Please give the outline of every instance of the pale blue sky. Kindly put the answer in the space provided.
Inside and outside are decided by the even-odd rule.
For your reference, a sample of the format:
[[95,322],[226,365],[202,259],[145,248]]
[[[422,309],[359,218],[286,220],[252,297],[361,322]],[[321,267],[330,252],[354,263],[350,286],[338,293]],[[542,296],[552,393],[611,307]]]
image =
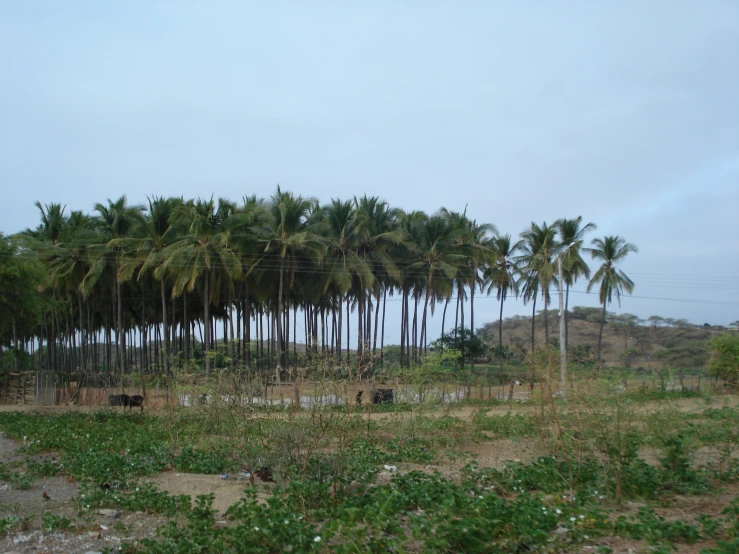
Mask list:
[[[94,203],[125,193],[135,203],[152,194],[240,198],[245,194],[271,195],[276,185],[324,200],[372,193],[403,209],[465,209],[477,220],[495,223],[501,231],[517,234],[531,222],[580,215],[599,224],[598,234],[621,234],[642,250],[623,267],[637,282],[635,295],[733,303],[709,304],[626,298],[621,310],[724,324],[739,318],[739,3],[735,1],[517,2],[188,2],[184,1],[54,2],[0,0],[0,181],[4,198],[0,230],[8,234],[38,223],[33,201],[66,203],[69,209],[91,210]],[[498,306],[493,298],[477,303],[477,322],[495,319]],[[529,311],[521,303],[510,302],[506,315]],[[574,304],[593,303],[586,295],[573,294]]]

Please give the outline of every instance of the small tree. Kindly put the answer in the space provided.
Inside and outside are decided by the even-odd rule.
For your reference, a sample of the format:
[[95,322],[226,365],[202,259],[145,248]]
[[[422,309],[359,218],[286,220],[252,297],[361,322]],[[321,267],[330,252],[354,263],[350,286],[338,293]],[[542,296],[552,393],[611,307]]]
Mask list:
[[739,382],[739,336],[729,333],[724,333],[712,338],[710,344],[710,350],[709,371],[715,377],[724,379],[726,382],[734,384]]
[[469,329],[457,328],[441,336],[438,340],[433,343],[434,348],[442,350],[445,352],[454,351],[458,354],[455,360],[455,367],[461,367],[464,363],[483,356],[487,353],[488,349],[479,336],[473,335]]

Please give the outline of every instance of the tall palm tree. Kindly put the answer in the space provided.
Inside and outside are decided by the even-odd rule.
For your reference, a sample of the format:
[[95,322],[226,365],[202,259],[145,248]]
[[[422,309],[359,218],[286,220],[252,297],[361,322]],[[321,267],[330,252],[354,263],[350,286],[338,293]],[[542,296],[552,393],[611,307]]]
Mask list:
[[[392,248],[403,241],[403,233],[394,228],[394,213],[385,202],[374,196],[370,197],[365,195],[360,198],[354,197],[356,219],[357,251],[373,277],[366,285],[360,287],[359,305],[365,318],[362,328],[364,332],[360,347],[363,356],[367,357],[371,346],[373,355],[376,351],[379,323],[380,301],[381,297],[386,298],[386,287],[392,283],[400,282],[401,278],[400,271],[391,254]],[[374,341],[371,336],[373,299],[374,297]]]
[[524,301],[533,300],[532,323],[532,353],[535,347],[535,307],[538,293],[536,289],[540,289],[544,302],[545,334],[547,345],[549,341],[548,308],[550,299],[549,288],[552,283],[556,281],[554,261],[560,247],[557,241],[557,232],[554,226],[549,225],[545,222],[541,225],[532,222],[530,228],[522,233],[523,244],[521,248],[522,254],[518,257],[518,261],[522,266],[524,285],[523,289]]
[[128,205],[125,194],[115,201],[108,199],[107,204],[97,203],[94,208],[98,214],[97,225],[97,231],[105,243],[98,248],[93,262],[85,279],[87,291],[93,286],[108,267],[108,263],[112,256],[114,264],[113,278],[115,283],[114,289],[117,309],[116,330],[116,342],[119,361],[119,371],[123,374],[126,369],[126,338],[124,330],[123,313],[123,301],[121,293],[121,280],[119,272],[122,259],[127,252],[124,246],[118,243],[119,239],[128,237],[143,207]]
[[351,289],[354,282],[358,282],[360,287],[366,288],[370,286],[373,276],[366,262],[358,252],[358,238],[359,233],[357,215],[353,202],[334,199],[331,203],[323,208],[323,233],[327,240],[327,249],[324,264],[326,275],[324,290],[324,294],[329,293],[332,289],[338,298],[337,317],[337,359],[341,360],[343,319],[343,302],[345,297]]
[[518,296],[519,288],[518,278],[519,274],[519,269],[517,261],[517,255],[523,244],[520,240],[514,243],[510,234],[491,238],[489,247],[494,253],[491,264],[485,268],[485,278],[489,283],[487,294],[491,293],[494,288],[497,292],[497,298],[500,302],[499,329],[499,350],[501,354],[503,346],[502,341],[503,309],[504,302],[510,292]]
[[258,232],[269,222],[269,214],[263,198],[245,195],[242,206],[232,215],[227,219],[227,225],[230,231],[230,240],[233,248],[241,260],[242,269],[240,299],[242,309],[244,337],[244,360],[247,367],[251,367],[251,332],[252,302],[258,295],[252,293],[251,289],[255,283],[254,276],[250,274],[251,268],[261,253]]
[[[481,292],[485,281],[481,272],[491,261],[494,256],[494,252],[490,247],[490,234],[496,235],[498,231],[494,224],[480,224],[465,217],[463,221],[463,242],[460,246],[460,252],[463,256],[462,264],[466,269],[468,285],[470,289],[470,324],[471,338],[475,335],[474,308],[474,301],[476,289],[479,284]],[[470,365],[474,370],[474,359]]]
[[229,242],[229,233],[222,224],[223,215],[216,207],[213,198],[207,201],[200,199],[196,201],[191,200],[176,208],[173,214],[174,222],[184,225],[186,235],[161,251],[163,261],[154,272],[155,278],[159,280],[170,274],[174,277],[172,293],[176,298],[186,290],[192,292],[198,284],[202,287],[203,301],[205,373],[209,377],[211,368],[210,351],[211,341],[210,308],[216,284],[231,281],[241,274],[241,262],[231,248]]
[[568,346],[568,317],[567,313],[570,287],[581,277],[590,278],[590,270],[588,265],[581,256],[583,238],[587,232],[597,229],[597,225],[591,222],[582,226],[582,216],[572,219],[559,219],[554,224],[558,231],[562,248],[567,249],[563,262],[563,276],[566,287],[564,316],[565,320],[565,346]]
[[421,290],[423,286],[423,280],[420,273],[410,267],[419,261],[420,245],[422,241],[420,234],[428,218],[427,214],[421,211],[406,212],[399,210],[397,214],[397,230],[403,235],[403,241],[392,248],[392,255],[396,262],[401,274],[401,279],[399,286],[401,297],[401,347],[400,352],[401,366],[409,367],[412,358],[411,343],[410,312],[409,300],[413,291]]
[[269,222],[260,232],[260,242],[263,247],[263,256],[255,262],[255,267],[278,263],[278,280],[276,321],[277,327],[278,356],[275,374],[276,382],[280,383],[280,372],[285,363],[284,337],[282,325],[285,269],[288,264],[292,265],[294,279],[296,265],[302,257],[320,256],[321,252],[319,237],[308,227],[307,220],[316,201],[312,199],[294,195],[288,192],[282,192],[278,185],[276,194],[272,196],[269,208],[271,217]]
[[621,295],[625,292],[632,294],[634,287],[634,282],[617,266],[630,252],[637,253],[638,249],[634,244],[628,243],[622,238],[618,236],[607,236],[602,239],[593,239],[592,243],[591,254],[593,258],[601,263],[589,283],[586,289],[589,293],[595,285],[599,284],[599,300],[603,305],[602,318],[599,332],[597,357],[600,361],[602,346],[602,336],[606,315],[606,306],[612,302],[614,294],[620,306]]
[[416,223],[419,227],[415,235],[418,239],[418,261],[409,266],[409,271],[415,271],[424,279],[423,286],[425,290],[419,345],[420,351],[426,341],[426,335],[427,313],[430,299],[439,297],[443,281],[454,279],[460,266],[464,260],[464,255],[460,253],[457,247],[457,237],[465,230],[441,215],[435,215],[425,220],[420,220]]
[[82,284],[90,268],[90,258],[88,248],[96,243],[96,236],[92,227],[93,219],[79,211],[73,211],[65,223],[56,243],[47,251],[52,254],[49,266],[49,276],[62,296],[67,296],[75,298],[77,302],[79,329],[81,334],[80,354],[81,352],[80,366],[85,367],[85,342],[89,337],[89,324],[85,333]]
[[[162,252],[177,239],[177,228],[173,224],[173,214],[177,206],[181,205],[181,200],[171,198],[155,197],[148,200],[148,211],[145,215],[141,213],[137,214],[137,224],[134,232],[136,236],[116,241],[115,244],[126,246],[133,254],[121,264],[119,274],[122,281],[130,279],[136,269],[139,269],[137,278],[140,282],[143,276],[159,267],[164,261]],[[165,372],[169,372],[170,336],[167,315],[167,297],[165,285],[166,275],[162,274],[159,277],[164,341],[163,358]]]

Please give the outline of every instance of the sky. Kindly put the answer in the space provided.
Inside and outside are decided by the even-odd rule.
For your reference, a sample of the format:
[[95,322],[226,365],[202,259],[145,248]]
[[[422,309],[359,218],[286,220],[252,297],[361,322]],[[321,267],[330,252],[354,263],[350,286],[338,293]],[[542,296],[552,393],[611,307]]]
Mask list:
[[[131,203],[144,203],[148,195],[220,196],[239,201],[245,194],[269,197],[277,187],[322,200],[375,194],[396,207],[434,212],[444,205],[515,236],[532,223],[579,216],[598,225],[591,237],[617,234],[640,247],[622,266],[637,286],[615,311],[687,319],[694,323],[727,324],[739,318],[739,3],[734,0],[587,2],[450,2],[446,1],[304,2],[75,1],[0,1],[0,232],[10,234],[38,224],[35,200],[90,212],[94,204],[125,194]],[[498,318],[495,295],[475,301],[476,324]],[[575,284],[571,304],[596,306],[598,297],[584,294],[585,283]],[[400,333],[398,304],[388,306],[388,337]],[[516,300],[507,302],[504,315],[529,314],[529,307]],[[429,336],[439,335],[439,316],[430,325]]]

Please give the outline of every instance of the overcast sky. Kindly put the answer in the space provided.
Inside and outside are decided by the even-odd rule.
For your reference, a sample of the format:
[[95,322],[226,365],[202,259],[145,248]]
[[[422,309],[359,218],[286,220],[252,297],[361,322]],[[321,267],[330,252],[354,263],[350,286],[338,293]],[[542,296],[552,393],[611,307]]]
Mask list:
[[[237,200],[245,194],[271,195],[277,185],[327,202],[334,197],[376,194],[395,206],[432,212],[442,206],[461,211],[515,236],[531,223],[581,215],[599,225],[597,235],[620,234],[641,249],[622,266],[637,284],[634,297],[625,299],[619,311],[726,324],[739,318],[739,1],[519,2],[247,2],[127,1],[49,2],[0,0],[0,184],[3,193],[0,232],[12,233],[39,223],[34,201],[64,203],[70,209],[92,210],[93,203],[126,194],[132,203],[144,202],[147,195],[222,196]],[[476,302],[476,323],[497,318],[497,302],[493,297]],[[594,305],[597,300],[575,291],[573,305]],[[521,303],[509,302],[505,315],[529,312]],[[439,316],[428,334],[438,335]]]

